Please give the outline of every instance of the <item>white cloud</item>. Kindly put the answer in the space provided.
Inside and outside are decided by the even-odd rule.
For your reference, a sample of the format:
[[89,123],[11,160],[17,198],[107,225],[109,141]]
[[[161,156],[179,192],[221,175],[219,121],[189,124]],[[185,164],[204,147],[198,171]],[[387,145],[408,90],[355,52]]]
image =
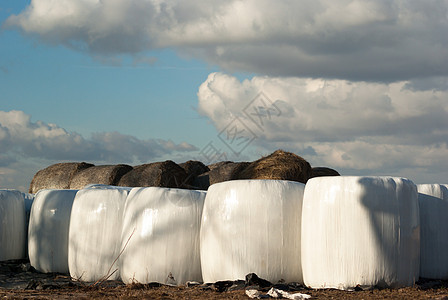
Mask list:
[[[304,156],[315,166],[329,166],[353,174],[385,174],[407,176],[419,181],[433,180],[446,181],[448,177],[448,97],[448,91],[432,90],[415,91],[408,88],[410,82],[398,82],[389,84],[333,80],[290,78],[256,77],[241,82],[234,77],[220,73],[212,73],[200,87],[198,93],[200,113],[210,118],[217,129],[221,131],[237,116],[258,137],[253,143],[268,152],[278,148],[284,148]],[[273,106],[264,106],[262,102],[253,102],[259,92],[263,92]],[[262,126],[256,126],[249,116],[259,124],[263,121]]]
[[391,81],[432,76],[448,76],[448,17],[448,2],[436,0],[420,1],[326,0],[282,1],[255,0],[243,1],[218,1],[122,0],[32,0],[27,9],[17,16],[10,16],[5,26],[20,28],[26,34],[34,35],[45,42],[61,44],[97,55],[134,54],[153,49],[175,47],[181,52],[190,54],[232,71],[239,70],[277,76],[320,77],[356,80]]
[[[194,146],[185,142],[177,144],[169,140],[154,139],[142,140],[135,137],[114,132],[93,133],[91,138],[87,139],[75,132],[68,132],[64,129],[54,124],[48,124],[41,121],[31,122],[31,116],[21,111],[0,111],[0,188],[19,182],[21,186],[25,185],[24,180],[28,180],[28,184],[36,171],[51,164],[64,161],[85,161],[97,164],[116,164],[120,163],[135,164],[150,162],[160,159],[168,159],[166,155],[176,156],[182,153],[199,150]],[[33,170],[31,174],[23,174],[27,171]]]

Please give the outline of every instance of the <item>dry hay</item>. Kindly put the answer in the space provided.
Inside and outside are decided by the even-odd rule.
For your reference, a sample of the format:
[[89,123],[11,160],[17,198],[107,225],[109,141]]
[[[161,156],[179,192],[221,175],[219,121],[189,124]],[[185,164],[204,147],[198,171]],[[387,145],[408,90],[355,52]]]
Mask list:
[[131,166],[123,164],[119,164],[117,165],[108,165],[94,166],[81,171],[79,173],[75,174],[70,183],[70,189],[81,189],[89,184],[98,184],[113,185],[117,185],[121,177],[133,169]]
[[231,161],[220,161],[222,162],[217,162],[209,165],[207,166],[210,170],[214,170],[213,169],[221,167],[229,163],[234,163]]
[[186,171],[187,175],[190,175],[197,176],[210,170],[209,167],[208,167],[202,163],[203,162],[190,160],[189,161],[179,164],[180,168],[181,167]]
[[69,163],[58,163],[50,166],[37,172],[34,176],[30,184],[29,193],[35,194],[42,189],[69,189],[72,178],[79,172],[83,170],[94,166],[95,165],[83,162],[79,163],[75,162]]
[[278,150],[269,155],[251,163],[239,173],[238,178],[241,179],[265,179],[288,180],[306,183],[311,174],[311,166],[305,159],[293,153],[282,151],[284,150]]
[[145,164],[135,167],[129,172],[122,176],[118,183],[119,186],[138,187],[163,187],[180,188],[184,186],[187,178],[185,170],[171,160],[166,160],[168,161]]
[[336,170],[326,167],[313,167],[311,171],[311,173],[310,178],[326,176],[340,176],[339,172],[336,171]]
[[236,162],[226,161],[224,162],[220,162],[209,166],[210,171],[202,174],[197,177],[194,182],[194,185],[201,189],[207,189],[211,185],[216,183],[238,179],[238,175],[240,171],[247,167],[251,163],[247,162]]
[[208,172],[210,169],[202,163],[203,162],[190,160],[189,161],[179,164],[179,166],[183,168],[185,171],[187,175],[186,183],[186,187],[188,187],[192,189],[202,189],[199,187],[194,185],[195,179],[201,174]]

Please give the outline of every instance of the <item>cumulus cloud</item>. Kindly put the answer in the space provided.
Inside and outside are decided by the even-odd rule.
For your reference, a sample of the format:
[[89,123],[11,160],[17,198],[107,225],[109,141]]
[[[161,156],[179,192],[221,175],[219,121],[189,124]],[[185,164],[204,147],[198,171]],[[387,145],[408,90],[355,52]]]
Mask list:
[[[185,142],[177,144],[169,140],[153,139],[143,140],[136,137],[115,132],[107,132],[93,133],[91,137],[87,139],[75,132],[69,132],[55,124],[49,124],[41,121],[31,122],[31,116],[21,111],[0,111],[0,186],[4,187],[15,182],[23,182],[25,178],[29,182],[36,171],[50,164],[63,161],[85,161],[97,164],[116,164],[120,163],[135,164],[150,162],[157,160],[165,159],[168,154],[175,156],[179,153],[189,153],[198,149],[194,146]],[[24,174],[25,170],[32,170],[32,174]]]
[[25,157],[53,160],[79,160],[94,161],[106,163],[118,163],[123,162],[127,163],[144,162],[159,158],[167,154],[178,151],[182,152],[198,150],[195,146],[184,142],[177,144],[169,140],[153,139],[143,140],[116,132],[107,132],[93,133],[91,138],[87,139],[75,132],[68,132],[55,124],[48,124],[41,121],[31,122],[31,116],[21,111],[0,111],[0,143],[3,153],[15,153]]
[[119,0],[32,0],[30,5],[19,15],[11,16],[5,26],[18,28],[26,34],[34,35],[47,43],[60,44],[97,55],[134,54],[154,49],[172,47],[232,71],[239,70],[275,76],[322,77],[354,80],[393,81],[430,76],[448,76],[448,2],[436,0],[421,1],[325,0],[302,1],[280,0],[219,1]]
[[[389,174],[402,176],[409,174],[421,181],[432,179],[448,178],[448,163],[446,159],[448,152],[448,91],[444,90],[425,89],[417,91],[409,88],[410,82],[381,83],[353,82],[342,80],[332,80],[297,78],[255,77],[250,80],[240,81],[236,78],[222,73],[212,73],[200,87],[198,93],[200,113],[210,118],[219,131],[230,129],[229,124],[235,124],[241,131],[245,125],[248,130],[246,134],[257,136],[253,143],[268,152],[276,148],[284,148],[304,156],[316,166],[324,165],[342,169],[351,174]],[[236,124],[235,119],[241,122]]]

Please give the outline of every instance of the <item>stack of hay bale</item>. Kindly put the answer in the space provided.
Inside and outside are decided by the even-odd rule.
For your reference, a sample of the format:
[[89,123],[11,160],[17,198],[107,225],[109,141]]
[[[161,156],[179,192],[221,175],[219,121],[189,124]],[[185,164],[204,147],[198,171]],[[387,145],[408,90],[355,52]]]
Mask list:
[[293,153],[278,150],[253,162],[241,162],[223,161],[206,166],[200,161],[188,161],[184,163],[178,164],[170,160],[139,165],[133,167],[125,164],[96,166],[92,164],[83,162],[60,163],[52,165],[37,172],[31,182],[29,192],[34,194],[43,189],[81,189],[90,184],[99,184],[128,187],[158,187],[183,188],[197,190],[207,190],[210,185],[226,181],[244,179],[270,179],[295,181],[305,183],[311,178],[321,176],[339,176],[338,172],[332,169],[324,167],[312,168],[306,160]]
[[[448,211],[448,192],[443,185],[416,185],[406,178],[341,176],[336,170],[324,167],[313,167],[303,158],[292,153],[278,150],[253,162],[221,162],[207,166],[198,161],[188,161],[179,165],[170,160],[137,166],[119,165],[96,166],[86,163],[65,163],[53,165],[36,173],[30,186],[30,193],[34,194],[27,237],[25,194],[12,191],[0,191],[0,218],[5,226],[0,233],[0,259],[24,258],[28,239],[30,263],[39,271],[70,273],[72,277],[85,281],[120,279],[125,282],[136,280],[143,283],[153,281],[174,284],[183,284],[188,281],[213,281],[243,279],[247,273],[254,272],[271,281],[283,280],[300,282],[314,288],[331,288],[348,289],[373,286],[396,287],[412,285],[421,276],[439,279],[448,279],[448,260],[443,259],[444,237],[433,233],[434,226],[448,233],[448,224],[444,218]],[[13,233],[3,230],[12,226],[19,230]],[[5,247],[7,239],[13,250]]]

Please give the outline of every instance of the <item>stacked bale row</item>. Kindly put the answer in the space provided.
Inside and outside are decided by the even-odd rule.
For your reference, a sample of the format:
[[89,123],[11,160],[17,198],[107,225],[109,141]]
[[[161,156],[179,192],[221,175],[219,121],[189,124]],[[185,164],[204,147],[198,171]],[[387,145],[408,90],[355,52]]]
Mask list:
[[[69,187],[73,189],[87,184],[98,183],[141,187],[132,189],[126,188],[95,186],[70,192],[77,196],[65,201],[67,208],[54,208],[51,192],[42,191],[37,194],[34,206],[44,218],[40,219],[32,211],[30,231],[30,259],[33,266],[43,271],[64,271],[81,280],[93,281],[104,278],[144,282],[152,281],[181,284],[188,280],[211,281],[242,279],[247,273],[254,272],[272,281],[284,280],[301,282],[311,287],[350,289],[357,286],[366,287],[378,286],[395,287],[412,285],[421,276],[442,279],[448,271],[443,264],[434,262],[433,256],[445,261],[441,244],[445,239],[431,231],[431,227],[448,227],[442,216],[446,215],[446,197],[441,186],[418,187],[408,179],[389,177],[321,177],[340,175],[336,171],[326,168],[312,168],[302,157],[279,150],[254,162],[223,162],[208,166],[192,160],[180,165],[170,161],[143,165],[132,168],[128,166],[89,166],[79,171],[79,166],[72,164]],[[56,239],[68,244],[61,247],[68,250],[65,260],[58,261],[55,251],[64,255],[53,243],[55,233],[43,234],[49,230],[65,230],[67,238]],[[71,217],[69,230],[64,224],[49,224],[58,219],[57,212],[67,209]],[[150,187],[157,186],[209,189],[206,196],[198,191]],[[57,269],[53,264],[56,260],[56,265],[66,264],[65,269]],[[46,199],[47,205],[40,205],[40,195]],[[434,205],[424,194],[437,199]],[[56,191],[67,194],[67,189]],[[41,247],[38,252],[34,243]]]
[[115,280],[120,279],[127,283],[138,281],[144,283],[156,281],[166,283],[185,284],[188,280],[202,281],[199,251],[199,236],[203,204],[206,192],[189,190],[152,187],[129,188],[100,185],[92,185],[81,190],[48,189],[39,191],[32,206],[28,240],[30,264],[39,271],[46,272],[70,273],[71,277],[83,281],[93,282],[101,280]]
[[308,162],[300,156],[281,150],[277,150],[271,154],[253,162],[238,162],[224,161],[207,166],[199,161],[189,161],[179,164],[169,160],[162,162],[149,163],[133,167],[125,164],[96,166],[88,163],[57,163],[37,172],[31,182],[29,192],[34,194],[43,189],[81,189],[90,184],[99,184],[130,187],[159,187],[182,188],[201,190],[207,190],[210,185],[221,182],[239,179],[269,179],[288,180],[306,183],[308,179],[320,176],[337,176],[341,174],[330,168],[320,167],[312,168]]
[[[416,185],[404,178],[384,177],[316,177],[305,184],[283,180],[241,180],[225,182],[213,185],[205,192],[165,188],[126,188],[98,185],[79,190],[43,190],[37,193],[31,209],[28,243],[30,263],[39,271],[69,273],[80,280],[121,279],[126,282],[138,281],[182,284],[189,280],[210,281],[242,279],[247,273],[254,272],[274,282],[280,280],[303,282],[312,288],[333,288],[346,289],[377,286],[396,287],[412,285],[419,276],[440,279],[447,279],[446,234],[448,227],[445,217],[448,210],[448,193],[445,185]],[[14,245],[16,258],[3,255],[1,259],[23,258],[23,232],[25,220],[25,195],[15,191],[0,191],[0,217],[6,228],[18,228],[15,233],[1,232],[2,250],[12,252],[5,246]]]
[[121,164],[119,165],[113,165],[95,166],[91,164],[83,162],[79,163],[74,162],[72,163],[57,163],[39,171],[35,174],[30,184],[29,193],[34,194],[43,189],[80,189],[89,184],[94,184],[117,185],[122,176],[134,169],[130,166]]

